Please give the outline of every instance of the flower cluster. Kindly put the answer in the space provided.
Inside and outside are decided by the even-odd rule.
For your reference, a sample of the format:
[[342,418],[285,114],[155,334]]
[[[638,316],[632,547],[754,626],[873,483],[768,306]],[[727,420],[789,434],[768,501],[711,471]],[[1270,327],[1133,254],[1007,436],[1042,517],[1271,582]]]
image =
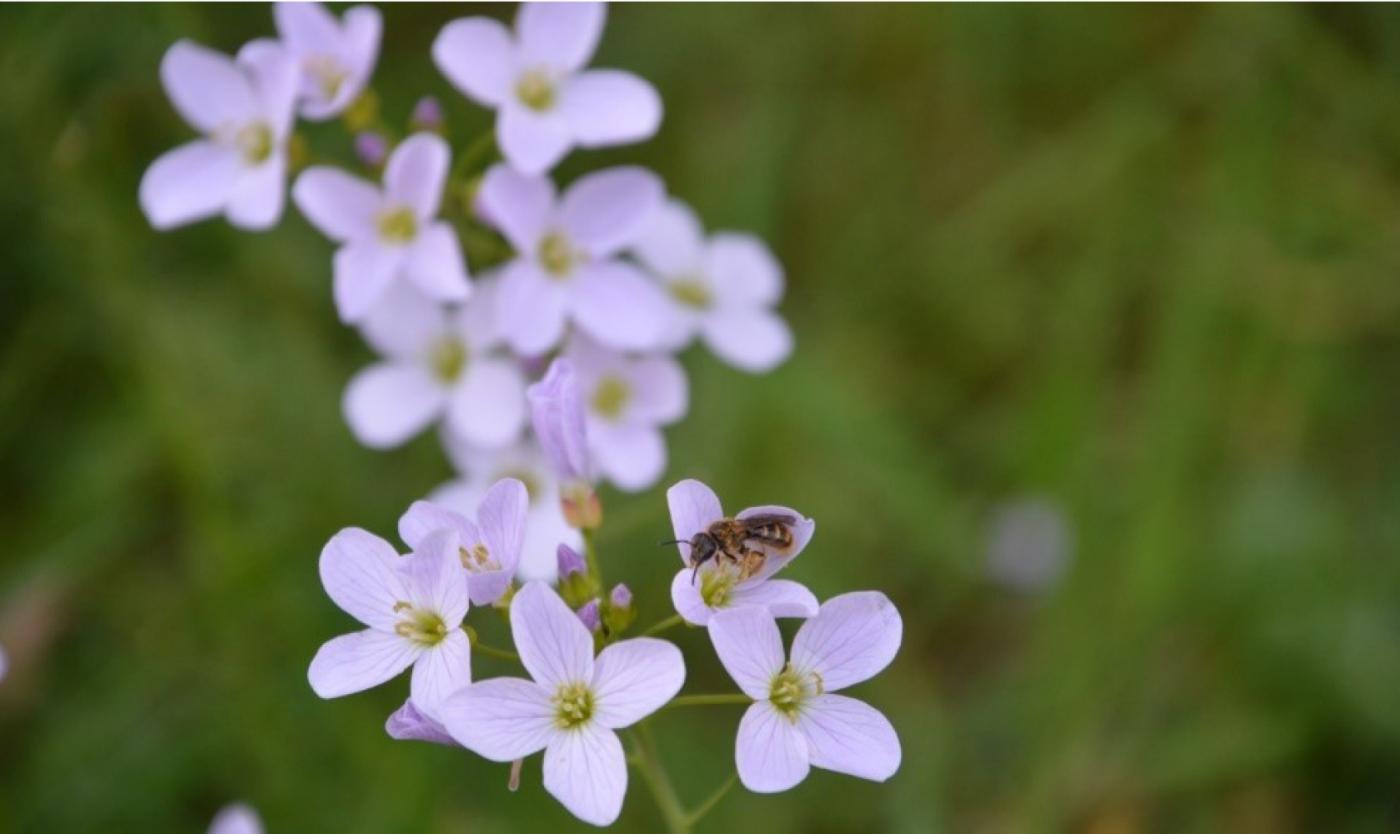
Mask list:
[[[715,493],[696,480],[680,481],[666,493],[682,565],[670,588],[676,615],[628,638],[638,610],[628,584],[605,585],[595,539],[604,520],[598,483],[635,493],[658,484],[667,468],[664,428],[684,418],[690,404],[687,377],[675,354],[698,340],[723,362],[751,374],[772,370],[792,352],[792,334],[774,309],[783,294],[784,272],[765,244],[749,234],[707,232],[652,171],[627,165],[591,172],[560,188],[549,173],[570,151],[640,142],[659,130],[663,106],[653,86],[629,72],[589,67],[606,22],[602,3],[523,4],[511,28],[483,16],[452,21],[436,36],[431,61],[467,100],[496,111],[493,133],[455,148],[440,102],[419,100],[402,135],[382,120],[370,83],[383,29],[378,11],[357,5],[338,18],[318,4],[286,4],[273,10],[278,38],[255,40],[230,57],[186,41],[171,46],[161,65],[161,78],[178,113],[202,136],[156,159],[140,182],[140,204],[154,227],[165,229],[220,215],[242,229],[267,229],[279,222],[288,186],[298,211],[334,244],[330,292],[340,321],[357,328],[379,359],[350,379],[342,403],[349,430],[366,447],[393,448],[435,426],[460,476],[409,507],[398,523],[399,545],[354,527],[332,536],[320,555],[320,576],[328,597],[363,628],[327,641],[310,662],[308,682],[325,699],[361,692],[409,672],[408,699],[385,722],[389,736],[454,745],[511,767],[515,785],[524,758],[543,752],[543,786],[579,819],[602,826],[617,819],[627,790],[629,760],[664,781],[645,719],[665,706],[748,704],[736,731],[736,777],[756,793],[790,789],[814,766],[883,781],[899,768],[900,742],[881,713],[836,691],[868,679],[893,660],[901,639],[901,619],[879,592],[847,593],[824,602],[798,582],[775,577],[810,544],[816,523],[789,506],[758,506],[727,517]],[[687,664],[677,646],[653,635],[684,625],[704,628],[739,693],[683,695]],[[359,171],[317,163],[296,121],[339,118],[350,131]],[[481,610],[508,619],[515,651],[485,645],[467,621]],[[528,677],[473,678],[473,656],[517,660]],[[214,831],[260,831],[260,823],[246,806],[233,806],[216,820]],[[673,791],[655,790],[673,831],[699,817],[676,806]],[[804,619],[786,653],[775,618]]]

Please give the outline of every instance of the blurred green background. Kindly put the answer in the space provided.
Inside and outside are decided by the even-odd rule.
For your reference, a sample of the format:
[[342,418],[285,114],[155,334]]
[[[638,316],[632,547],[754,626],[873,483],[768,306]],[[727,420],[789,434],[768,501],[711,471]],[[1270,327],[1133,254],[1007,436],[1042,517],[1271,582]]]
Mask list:
[[[614,7],[598,60],[651,78],[668,105],[661,135],[641,146],[571,156],[563,178],[615,161],[651,165],[715,227],[753,229],[786,265],[797,354],[772,376],[748,377],[692,350],[693,411],[671,436],[670,480],[693,475],[713,484],[731,507],[782,501],[817,517],[821,531],[791,574],[824,597],[860,587],[886,590],[905,614],[905,647],[888,672],[852,692],[888,713],[905,743],[903,770],[883,786],[818,771],[793,792],[768,798],[735,790],[699,831],[782,832],[1391,832],[1400,830],[1400,210],[1400,10],[1381,7]],[[329,244],[292,210],[272,233],[244,234],[219,221],[157,235],[137,211],[137,180],[152,158],[191,135],[167,104],[156,73],[164,48],[184,36],[227,51],[274,30],[266,6],[11,7],[0,11],[0,638],[14,665],[0,689],[0,832],[202,831],[220,804],[242,798],[259,807],[271,832],[492,832],[583,829],[541,790],[537,758],[512,796],[504,768],[446,748],[389,741],[381,727],[407,682],[327,703],[311,694],[304,671],[317,645],[351,625],[320,590],[315,557],[333,531],[354,523],[390,536],[401,509],[451,474],[432,435],[392,454],[360,449],[338,416],[341,387],[371,353],[333,314]],[[431,67],[427,49],[442,23],[480,8],[392,6],[376,82],[391,120],[402,123],[419,94],[440,95],[459,146],[490,124]],[[661,488],[636,496],[607,495],[604,561],[639,593],[643,624],[666,615],[674,554],[653,544],[669,532]],[[655,721],[663,755],[693,803],[730,773],[737,707],[667,712]],[[988,573],[987,552],[1008,510],[1032,499],[1064,527],[1063,572],[1029,565],[1038,582],[1013,588]],[[679,634],[690,660],[689,692],[729,688],[701,633]],[[658,811],[635,775],[619,830],[658,831]],[[309,131],[318,150],[343,154],[348,143],[334,124]],[[1048,546],[1034,528],[1004,545],[1029,560]],[[502,674],[507,666],[481,658],[478,674]]]

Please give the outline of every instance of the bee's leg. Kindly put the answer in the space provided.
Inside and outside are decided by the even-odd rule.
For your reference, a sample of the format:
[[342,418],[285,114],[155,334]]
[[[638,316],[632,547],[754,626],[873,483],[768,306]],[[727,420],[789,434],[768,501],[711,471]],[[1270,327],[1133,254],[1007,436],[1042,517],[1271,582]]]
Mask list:
[[762,567],[766,560],[766,553],[760,549],[752,549],[745,551],[740,562],[740,568],[739,581],[743,581],[749,578],[758,572]]

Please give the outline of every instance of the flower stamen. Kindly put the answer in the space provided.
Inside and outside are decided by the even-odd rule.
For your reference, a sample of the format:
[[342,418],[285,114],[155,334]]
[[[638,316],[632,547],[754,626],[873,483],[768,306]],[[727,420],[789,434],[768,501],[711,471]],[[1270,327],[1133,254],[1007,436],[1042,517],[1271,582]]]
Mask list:
[[528,108],[537,112],[544,112],[553,108],[556,98],[556,90],[555,85],[549,74],[544,69],[533,69],[522,73],[517,82],[515,92],[518,100]]
[[713,294],[708,284],[699,278],[683,278],[671,282],[667,288],[674,299],[684,306],[699,310],[709,309],[713,301]]
[[443,383],[455,382],[465,369],[468,362],[469,354],[465,345],[458,339],[446,337],[437,341],[430,350],[429,363],[436,378]]
[[574,729],[582,726],[592,719],[594,708],[594,697],[590,688],[582,683],[562,684],[551,700],[556,710],[555,725],[562,729]]
[[631,387],[627,380],[614,375],[608,375],[599,380],[593,392],[592,407],[599,416],[609,420],[616,420],[621,417],[633,394]]
[[381,212],[378,218],[378,229],[381,240],[387,244],[396,245],[401,245],[409,243],[416,237],[418,221],[414,211],[405,205]]
[[820,675],[815,673],[801,674],[788,663],[772,680],[769,699],[773,706],[790,718],[795,720],[803,704],[809,698],[823,694],[824,688]]
[[563,279],[569,275],[581,258],[571,246],[566,236],[554,230],[541,237],[538,248],[538,259],[540,264],[549,275],[557,279]]
[[700,595],[706,606],[716,609],[726,607],[729,602],[732,592],[738,581],[737,573],[723,565],[716,565],[715,567],[701,572],[701,582]]
[[252,165],[261,164],[271,156],[273,148],[273,136],[271,128],[264,122],[258,121],[243,126],[236,131],[233,137],[233,143],[240,153],[247,164]]
[[393,608],[395,613],[404,615],[395,625],[395,633],[425,646],[435,646],[446,637],[448,630],[443,620],[436,612],[417,607],[408,602],[398,601]]

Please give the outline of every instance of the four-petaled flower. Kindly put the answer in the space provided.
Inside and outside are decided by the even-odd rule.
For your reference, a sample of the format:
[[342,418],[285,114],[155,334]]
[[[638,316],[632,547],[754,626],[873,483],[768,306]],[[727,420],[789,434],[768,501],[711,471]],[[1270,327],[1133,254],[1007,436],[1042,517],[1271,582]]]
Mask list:
[[403,141],[390,155],[383,174],[383,189],[334,167],[316,166],[300,174],[293,189],[293,199],[310,222],[341,246],[334,256],[333,296],[341,319],[349,324],[362,321],[400,275],[430,297],[443,302],[464,301],[470,293],[466,264],[454,230],[448,222],[436,220],[448,174],[450,151],[444,139],[432,133],[418,133]]
[[594,53],[603,29],[606,8],[600,3],[524,3],[516,17],[514,38],[502,23],[482,16],[449,22],[435,41],[431,50],[436,65],[459,90],[480,104],[497,109],[496,137],[503,154],[515,169],[537,175],[551,169],[572,147],[593,148],[638,142],[655,134],[663,112],[659,96],[650,84],[631,73],[615,70],[582,70]]
[[389,448],[403,443],[440,418],[453,433],[480,447],[501,447],[516,441],[525,424],[525,379],[517,362],[497,354],[501,343],[490,310],[494,287],[483,281],[470,301],[452,310],[436,305],[409,287],[395,287],[366,319],[361,328],[364,337],[384,358],[359,372],[350,382],[344,394],[343,409],[347,423],[359,441],[372,448]]
[[793,341],[788,325],[771,309],[783,295],[783,269],[763,242],[753,235],[719,231],[706,240],[700,221],[686,204],[671,199],[654,214],[650,223],[631,250],[664,287],[671,302],[672,324],[667,328],[666,347],[680,350],[699,336],[713,353],[732,366],[750,372],[765,372],[784,361],[791,352]]
[[469,606],[467,574],[462,565],[457,532],[453,529],[441,530],[426,537],[412,554],[401,558],[385,540],[358,528],[347,528],[334,536],[321,553],[320,572],[325,591],[340,608],[369,627],[363,630],[331,639],[320,648],[309,667],[308,677],[314,691],[323,698],[343,696],[377,686],[413,666],[410,691],[415,706],[433,716],[442,700],[470,682],[470,642],[460,627]]
[[263,834],[264,828],[261,819],[253,808],[243,803],[234,803],[226,806],[219,811],[211,822],[207,834]]
[[299,96],[299,113],[305,118],[318,121],[333,118],[349,106],[364,88],[374,68],[380,45],[382,23],[379,11],[372,6],[355,6],[345,11],[342,24],[322,4],[314,2],[279,2],[274,5],[274,20],[282,43],[298,63],[301,73]]
[[442,530],[456,531],[461,563],[467,572],[467,586],[472,605],[488,605],[497,601],[511,585],[521,553],[528,502],[526,487],[518,479],[508,478],[496,482],[485,494],[475,512],[474,521],[446,507],[427,501],[416,501],[401,518],[398,525],[401,538],[411,549],[426,545],[430,537]]
[[891,662],[902,641],[902,620],[891,602],[880,592],[853,592],[834,597],[800,627],[793,641],[790,661],[785,658],[781,635],[773,616],[761,608],[749,607],[720,612],[711,620],[709,632],[719,658],[738,686],[755,701],[740,720],[735,756],[740,781],[753,792],[768,793],[786,790],[803,781],[812,766],[877,781],[885,781],[898,770],[902,751],[896,733],[883,714],[859,700],[832,693],[871,678]]
[[666,462],[666,444],[660,427],[676,422],[685,414],[688,404],[688,388],[685,374],[679,362],[668,356],[630,357],[604,349],[588,338],[578,335],[570,340],[566,353],[573,362],[586,426],[586,438],[592,458],[600,472],[621,489],[636,492],[655,484],[663,474]]
[[533,679],[499,678],[474,683],[443,703],[439,717],[453,737],[465,747],[493,761],[511,762],[544,750],[544,787],[578,818],[598,826],[611,824],[619,815],[628,780],[626,760],[616,730],[631,725],[661,707],[679,691],[686,674],[681,652],[669,642],[645,637],[619,641],[604,648],[595,660],[593,635],[555,592],[542,582],[530,582],[512,600],[510,618],[514,642],[522,663]]
[[644,350],[658,346],[668,314],[664,292],[638,268],[615,257],[634,240],[664,198],[664,187],[657,176],[639,167],[616,167],[586,175],[571,185],[557,201],[553,184],[547,178],[524,175],[503,164],[488,170],[477,198],[477,209],[487,221],[500,230],[518,254],[503,270],[497,309],[503,334],[514,349],[523,356],[541,355],[560,343],[570,319],[601,344],[620,350]]
[[788,547],[780,549],[756,543],[750,544],[764,553],[762,566],[749,577],[740,579],[740,565],[722,555],[708,561],[696,571],[690,564],[691,539],[725,517],[718,498],[709,487],[699,481],[687,479],[674,485],[666,493],[675,534],[683,565],[672,582],[672,599],[677,612],[693,625],[709,624],[715,612],[729,608],[757,606],[776,617],[810,617],[818,611],[818,603],[812,592],[797,582],[770,578],[799,555],[814,533],[815,522],[790,508],[779,506],[761,506],[745,509],[734,517],[739,520],[756,515],[779,514],[797,519],[790,526],[792,541]]
[[139,203],[153,227],[163,230],[222,214],[234,225],[251,231],[269,228],[279,220],[283,209],[287,158],[284,147],[291,128],[298,75],[295,63],[276,42],[264,39],[248,43],[234,59],[183,39],[170,47],[161,62],[160,75],[171,102],[186,122],[205,136],[162,154],[144,173],[139,188]]

